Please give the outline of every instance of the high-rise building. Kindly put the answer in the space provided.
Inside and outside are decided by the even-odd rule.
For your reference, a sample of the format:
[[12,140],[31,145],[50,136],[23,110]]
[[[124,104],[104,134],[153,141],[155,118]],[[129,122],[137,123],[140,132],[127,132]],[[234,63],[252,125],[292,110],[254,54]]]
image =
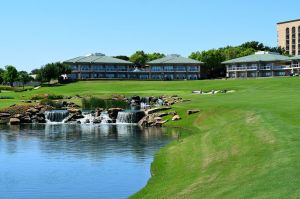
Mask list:
[[278,41],[278,46],[284,48],[288,54],[293,55],[300,55],[300,19],[295,20],[287,21],[277,23]]

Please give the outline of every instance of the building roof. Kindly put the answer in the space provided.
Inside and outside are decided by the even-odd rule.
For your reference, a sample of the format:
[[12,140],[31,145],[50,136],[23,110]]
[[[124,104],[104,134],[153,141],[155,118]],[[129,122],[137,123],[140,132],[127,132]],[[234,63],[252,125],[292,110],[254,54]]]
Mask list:
[[168,56],[158,59],[148,62],[147,64],[203,64],[203,62],[188,58],[183,57],[179,55],[168,55]]
[[264,62],[281,61],[286,61],[290,60],[290,58],[286,56],[281,55],[276,53],[264,52],[257,52],[255,54],[238,58],[222,62],[222,64],[226,64],[243,63]]
[[300,60],[300,55],[296,55],[298,56],[290,57],[290,60]]
[[132,64],[132,62],[127,61],[112,57],[108,56],[106,56],[103,54],[97,53],[86,56],[81,56],[71,59],[64,61],[64,63],[72,63],[70,64],[79,63],[91,63],[108,64]]
[[292,20],[280,22],[276,23],[279,24],[277,25],[282,24],[294,22],[300,21],[300,19],[294,19],[296,20]]

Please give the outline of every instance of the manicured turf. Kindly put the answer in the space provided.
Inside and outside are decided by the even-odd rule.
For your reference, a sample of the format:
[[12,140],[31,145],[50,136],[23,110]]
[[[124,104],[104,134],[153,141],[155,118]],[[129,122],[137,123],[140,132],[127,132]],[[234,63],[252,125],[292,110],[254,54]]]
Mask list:
[[[19,93],[0,93],[0,95],[15,96],[14,100],[0,100],[0,107],[16,103],[19,98],[26,99],[35,94],[40,93],[62,94],[67,96],[78,94],[82,96],[92,95],[103,96],[109,96],[114,94],[135,95],[172,95],[176,94],[192,101],[174,105],[174,109],[180,114],[182,120],[167,123],[167,126],[177,126],[182,127],[183,136],[180,141],[174,141],[157,153],[151,169],[153,176],[149,181],[146,187],[131,198],[280,198],[300,198],[300,108],[299,104],[300,96],[300,78],[283,78],[239,80],[189,81],[156,82],[140,81],[106,81],[80,82],[60,87],[48,88],[42,88],[38,90]],[[211,95],[194,95],[191,90],[220,90],[218,89],[236,90],[234,93]],[[188,116],[185,111],[194,108],[200,109],[201,113]]]

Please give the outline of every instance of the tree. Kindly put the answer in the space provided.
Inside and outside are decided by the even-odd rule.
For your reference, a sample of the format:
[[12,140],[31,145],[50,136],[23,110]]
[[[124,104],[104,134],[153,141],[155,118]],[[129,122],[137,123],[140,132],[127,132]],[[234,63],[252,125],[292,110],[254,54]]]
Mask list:
[[120,55],[118,56],[114,56],[114,58],[121,59],[122,60],[129,61],[129,57],[128,56]]
[[158,59],[165,57],[165,55],[161,53],[159,53],[153,52],[155,53],[151,53],[147,54],[147,61],[150,61]]
[[25,84],[33,80],[33,78],[25,71],[22,71],[18,72],[18,81],[22,82],[23,87],[24,89]]
[[4,83],[3,82],[3,77],[4,71],[1,67],[0,70],[0,84]]
[[161,53],[153,52],[155,53],[149,53],[147,54],[143,52],[145,51],[137,51],[132,55],[131,55],[129,60],[139,66],[143,66],[144,65],[148,62],[153,60],[165,57],[165,55]]
[[11,65],[9,65],[5,67],[5,70],[3,74],[3,79],[4,81],[9,83],[12,88],[13,86],[14,81],[16,81],[18,77],[18,73],[17,69],[13,66]]
[[145,65],[145,64],[147,61],[147,54],[144,53],[144,51],[137,51],[132,55],[131,55],[129,60],[139,66],[141,66]]
[[48,63],[50,64],[46,64],[44,67],[43,66],[40,70],[39,78],[43,81],[41,82],[46,82],[50,83],[51,79],[56,79],[58,77],[59,71],[57,65],[56,65],[53,63]]

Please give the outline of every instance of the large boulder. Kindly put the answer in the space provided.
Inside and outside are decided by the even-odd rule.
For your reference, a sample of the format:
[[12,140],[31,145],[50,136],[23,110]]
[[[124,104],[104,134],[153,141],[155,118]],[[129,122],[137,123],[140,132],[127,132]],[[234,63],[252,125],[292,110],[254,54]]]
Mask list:
[[20,123],[20,119],[16,118],[10,118],[9,122],[11,126],[12,125],[19,125]]
[[159,108],[153,108],[146,111],[145,110],[146,115],[148,115],[158,112],[169,110],[172,108],[170,107],[159,107],[161,108],[157,107]]
[[116,120],[118,115],[118,111],[119,112],[124,110],[121,108],[109,108],[111,109],[107,109],[109,110],[107,111],[109,116],[112,120]]
[[182,118],[178,115],[174,115],[172,118],[172,121],[180,120]]

